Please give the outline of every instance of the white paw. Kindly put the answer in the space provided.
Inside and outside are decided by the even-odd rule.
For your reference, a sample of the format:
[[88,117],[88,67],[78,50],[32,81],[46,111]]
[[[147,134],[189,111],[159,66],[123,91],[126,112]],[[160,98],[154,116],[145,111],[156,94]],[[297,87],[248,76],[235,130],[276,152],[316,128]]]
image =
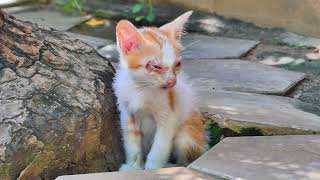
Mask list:
[[140,167],[136,167],[129,164],[124,163],[124,165],[123,163],[119,169],[119,171],[132,171],[136,170],[140,170],[144,169]]

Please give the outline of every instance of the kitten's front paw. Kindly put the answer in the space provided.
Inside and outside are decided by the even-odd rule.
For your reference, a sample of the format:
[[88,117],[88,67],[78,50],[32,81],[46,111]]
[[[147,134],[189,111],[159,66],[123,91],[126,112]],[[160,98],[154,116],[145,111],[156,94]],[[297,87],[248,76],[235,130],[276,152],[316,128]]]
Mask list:
[[140,170],[144,169],[140,167],[136,167],[129,164],[123,163],[125,164],[121,164],[123,165],[119,168],[119,171],[132,171],[136,170]]

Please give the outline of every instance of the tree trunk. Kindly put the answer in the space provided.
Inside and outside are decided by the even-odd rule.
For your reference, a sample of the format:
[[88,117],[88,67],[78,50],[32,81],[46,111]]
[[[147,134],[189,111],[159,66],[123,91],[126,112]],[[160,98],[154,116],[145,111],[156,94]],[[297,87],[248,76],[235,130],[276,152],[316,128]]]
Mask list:
[[17,20],[0,10],[0,179],[53,179],[58,176],[64,174],[87,173],[91,172],[116,171],[124,157],[122,147],[119,125],[118,113],[111,85],[114,71],[109,61],[104,59],[92,48],[80,41],[72,39],[63,33],[55,30],[43,28],[31,23]]

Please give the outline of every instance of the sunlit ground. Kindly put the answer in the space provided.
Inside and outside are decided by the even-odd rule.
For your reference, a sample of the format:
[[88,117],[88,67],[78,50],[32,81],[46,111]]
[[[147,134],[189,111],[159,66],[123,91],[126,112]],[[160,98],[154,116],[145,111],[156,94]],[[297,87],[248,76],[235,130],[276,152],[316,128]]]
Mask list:
[[[12,4],[12,3],[15,3],[18,2],[19,0],[0,0],[0,7],[2,5]],[[21,0],[20,1],[21,1]]]

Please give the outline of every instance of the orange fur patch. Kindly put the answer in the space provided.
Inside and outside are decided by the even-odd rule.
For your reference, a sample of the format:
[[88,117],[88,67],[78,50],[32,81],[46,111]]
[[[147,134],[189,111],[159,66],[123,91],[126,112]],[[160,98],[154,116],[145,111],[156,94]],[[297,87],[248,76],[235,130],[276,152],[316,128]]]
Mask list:
[[168,33],[157,28],[146,28],[141,33],[144,39],[143,43],[139,48],[138,50],[129,54],[125,55],[125,57],[128,61],[128,67],[131,69],[136,69],[144,67],[143,61],[142,60],[146,57],[151,56],[155,56],[162,57],[162,50],[161,50],[164,45],[164,41],[160,37],[161,35],[165,37],[167,41],[168,39],[175,49],[177,62],[179,59],[180,61],[180,54],[182,50],[182,47],[180,43],[174,39],[172,39],[170,35]]
[[136,120],[135,120],[133,115],[131,115],[128,117],[127,124],[129,136],[131,135],[136,136],[142,136],[143,134],[144,133],[140,130],[138,125],[137,124]]
[[180,125],[179,130],[180,131],[184,131],[194,139],[199,145],[203,145],[207,144],[207,140],[205,136],[205,130],[204,126],[205,122],[203,118],[200,113],[201,112],[194,112],[189,118]]
[[175,107],[176,98],[175,93],[174,91],[170,89],[168,92],[168,97],[169,105],[172,111],[174,111]]
[[181,165],[187,165],[192,162],[199,157],[204,153],[207,147],[207,139],[205,135],[204,120],[199,112],[194,111],[180,126],[179,126],[176,137],[174,146],[176,155],[177,155],[177,163]]
[[133,130],[128,132],[130,137],[130,135],[137,136],[143,136],[143,132],[141,131],[136,130]]

